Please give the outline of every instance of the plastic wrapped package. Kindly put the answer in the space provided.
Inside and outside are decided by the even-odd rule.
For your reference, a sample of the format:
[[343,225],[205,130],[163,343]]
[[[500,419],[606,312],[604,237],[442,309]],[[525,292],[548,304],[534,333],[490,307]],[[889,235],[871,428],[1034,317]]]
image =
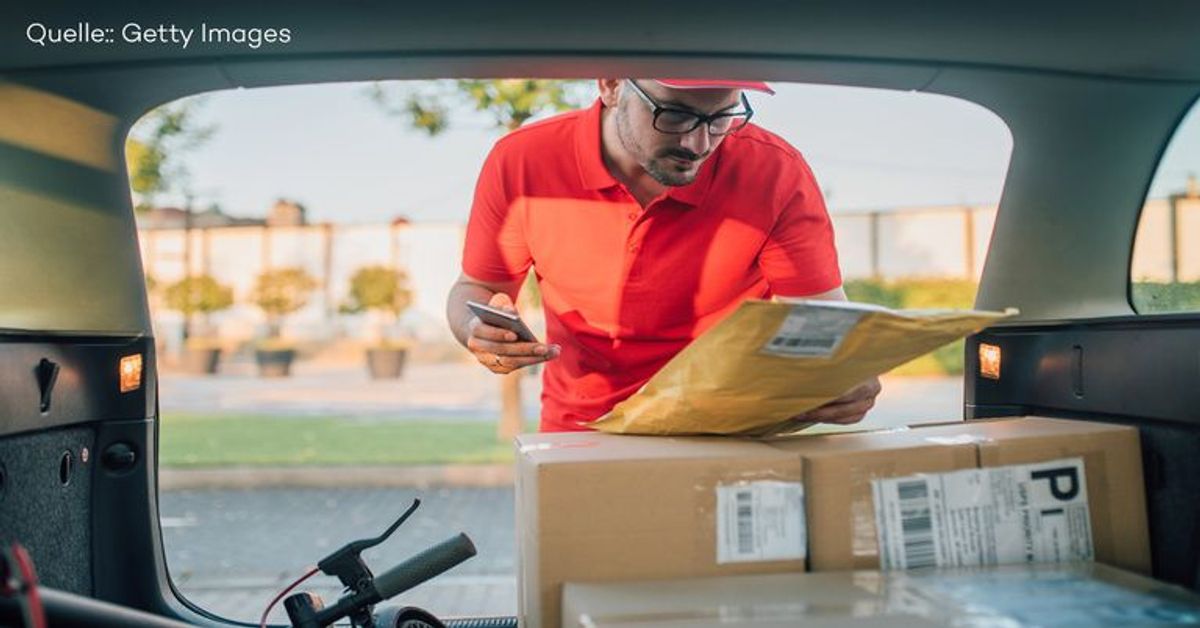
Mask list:
[[1057,565],[1013,565],[982,568],[955,568],[889,572],[867,571],[766,575],[598,584],[570,583],[564,588],[562,625],[569,628],[714,628],[730,626],[836,628],[918,628],[941,627],[970,628],[1113,628],[1200,625],[1200,597],[1190,591],[1092,562]]

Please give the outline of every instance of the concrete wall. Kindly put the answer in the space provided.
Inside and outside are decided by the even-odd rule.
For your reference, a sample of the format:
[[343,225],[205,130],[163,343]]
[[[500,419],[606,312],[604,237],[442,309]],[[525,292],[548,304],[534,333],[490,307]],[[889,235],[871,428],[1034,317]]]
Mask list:
[[1136,280],[1195,282],[1200,280],[1200,198],[1179,197],[1172,199],[1158,199],[1150,201],[1144,207],[1135,245],[1132,277]]
[[[284,327],[285,335],[314,339],[344,337],[370,339],[379,333],[381,321],[369,315],[340,315],[337,308],[346,298],[352,273],[364,265],[386,264],[405,269],[411,277],[416,302],[400,323],[404,332],[426,340],[448,340],[444,322],[444,304],[449,289],[459,272],[464,226],[456,224],[421,224],[413,225],[316,225],[300,227],[234,227],[191,230],[191,272],[210,274],[234,289],[236,306],[211,318],[221,337],[231,340],[248,340],[262,334],[266,324],[260,312],[246,301],[256,276],[267,268],[301,266],[321,282],[308,307],[289,317]],[[896,278],[912,276],[979,279],[995,218],[994,206],[916,208],[892,211],[836,213],[833,217],[841,265],[846,279],[871,277]],[[1139,280],[1170,281],[1200,281],[1200,198],[1149,201],[1144,209],[1131,276]],[[185,243],[184,230],[146,230],[139,232],[145,270],[164,286],[184,276]],[[177,335],[181,317],[156,306],[151,299],[160,336]]]

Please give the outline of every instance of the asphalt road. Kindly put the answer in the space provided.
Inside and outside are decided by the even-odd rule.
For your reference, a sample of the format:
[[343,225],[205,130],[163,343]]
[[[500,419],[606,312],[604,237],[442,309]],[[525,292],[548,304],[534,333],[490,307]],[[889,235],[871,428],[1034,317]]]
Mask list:
[[[421,606],[440,616],[511,615],[516,613],[515,544],[512,488],[350,489],[183,490],[165,492],[159,497],[168,570],[177,588],[190,602],[229,619],[257,622],[270,599],[327,554],[350,541],[379,535],[419,496],[423,505],[385,543],[364,553],[364,559],[377,575],[412,555],[462,531],[476,543],[478,555],[436,579],[396,598],[400,604]],[[320,594],[328,605],[339,597],[339,583],[321,575],[300,587]],[[287,615],[278,607],[271,616],[283,623]]]
[[[336,489],[219,489],[163,491],[160,504],[168,569],[177,588],[192,602],[226,618],[256,622],[269,600],[321,558],[348,541],[378,535],[418,496],[425,504],[387,543],[366,553],[366,560],[378,574],[421,550],[462,531],[474,538],[480,554],[451,572],[398,598],[399,603],[424,607],[441,616],[510,615],[516,612],[515,547],[512,488],[373,489],[349,487]],[[162,412],[245,413],[283,415],[385,416],[399,420],[445,416],[494,421],[499,411],[497,380],[486,371],[470,364],[414,365],[401,381],[371,382],[359,367],[301,362],[292,378],[266,381],[255,377],[248,365],[233,365],[217,377],[185,376],[164,372],[159,383]],[[954,378],[884,378],[884,391],[864,425],[874,428],[961,418],[961,380]],[[332,603],[340,593],[336,581],[324,577],[307,582],[305,587]],[[537,377],[526,378],[523,392],[528,416],[536,416],[540,385]],[[280,607],[271,616],[278,622],[286,617]]]

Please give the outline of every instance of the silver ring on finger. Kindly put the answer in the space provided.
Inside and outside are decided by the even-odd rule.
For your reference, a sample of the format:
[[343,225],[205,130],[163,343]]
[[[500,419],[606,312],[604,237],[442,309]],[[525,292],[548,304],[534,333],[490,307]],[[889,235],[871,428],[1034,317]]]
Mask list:
[[494,363],[493,361],[494,366],[503,368],[504,366],[501,361],[501,357],[499,355],[495,355],[494,358]]

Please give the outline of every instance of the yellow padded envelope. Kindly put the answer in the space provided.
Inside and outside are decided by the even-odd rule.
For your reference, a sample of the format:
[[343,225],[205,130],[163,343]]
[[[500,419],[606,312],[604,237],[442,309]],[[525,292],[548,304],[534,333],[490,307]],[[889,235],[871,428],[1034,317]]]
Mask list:
[[837,398],[864,381],[1017,313],[1014,308],[1003,312],[939,310],[894,310],[869,304],[826,301],[773,302],[749,301],[682,350],[639,390],[589,427],[611,433],[670,435],[700,434],[777,435],[796,432],[812,424],[788,420]]

